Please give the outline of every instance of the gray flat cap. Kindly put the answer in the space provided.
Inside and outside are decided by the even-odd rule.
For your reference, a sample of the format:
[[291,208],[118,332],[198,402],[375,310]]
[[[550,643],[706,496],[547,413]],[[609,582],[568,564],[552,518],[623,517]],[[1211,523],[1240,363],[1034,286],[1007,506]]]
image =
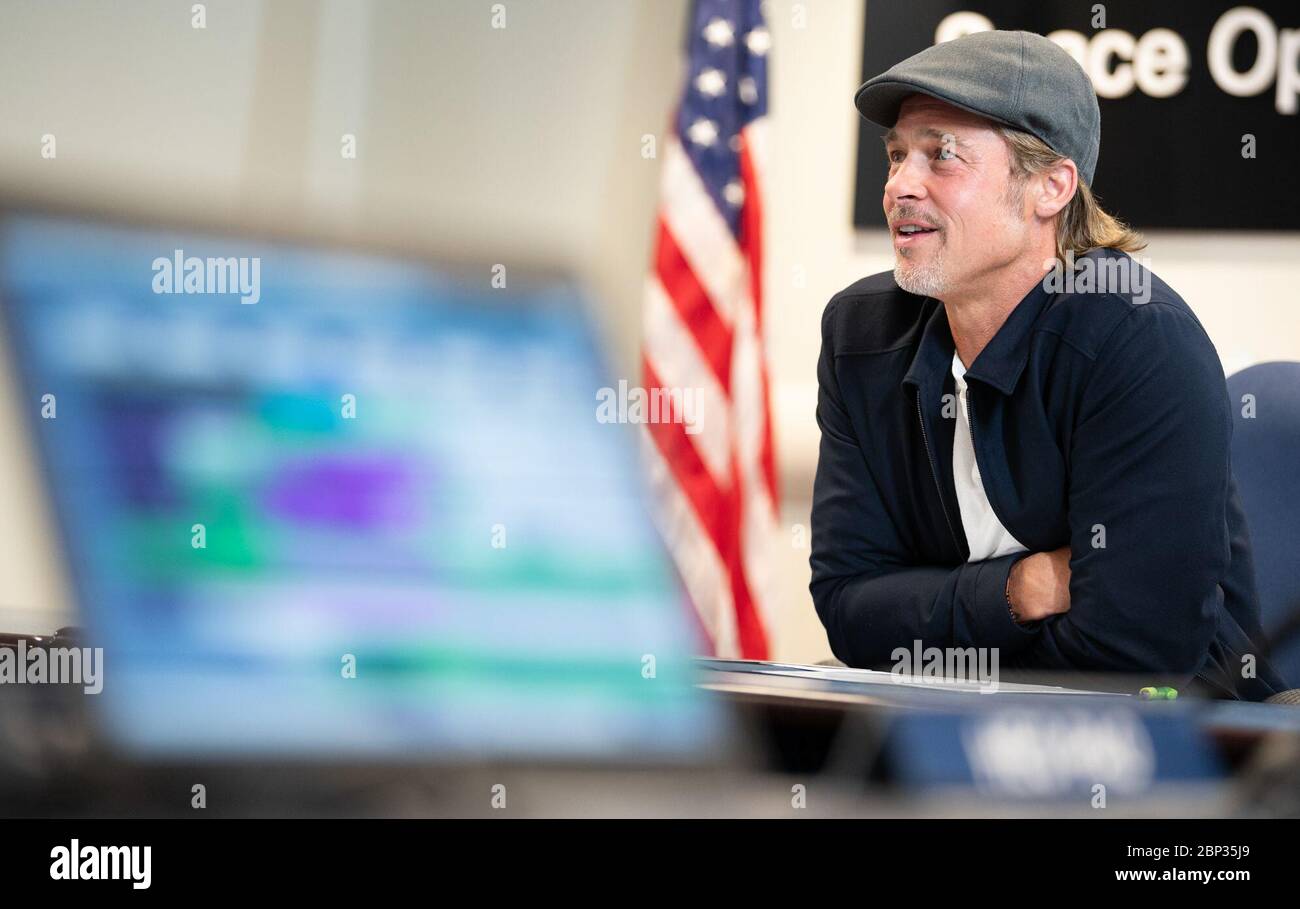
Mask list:
[[1091,184],[1098,158],[1100,138],[1100,113],[1094,88],[1085,72],[1068,53],[1042,35],[1021,31],[981,31],[925,49],[866,82],[855,95],[855,106],[866,119],[886,127],[893,127],[905,97],[917,93],[929,95],[963,109],[1035,135],[1055,151],[1074,160],[1084,183]]

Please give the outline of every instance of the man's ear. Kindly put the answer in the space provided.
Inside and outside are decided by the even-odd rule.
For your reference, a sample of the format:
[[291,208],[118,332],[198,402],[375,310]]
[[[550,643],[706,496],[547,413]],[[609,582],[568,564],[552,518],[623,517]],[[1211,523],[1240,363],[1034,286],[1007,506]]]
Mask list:
[[1035,213],[1040,218],[1049,219],[1065,208],[1078,190],[1078,176],[1077,167],[1071,159],[1063,159],[1061,162],[1039,173],[1036,190]]

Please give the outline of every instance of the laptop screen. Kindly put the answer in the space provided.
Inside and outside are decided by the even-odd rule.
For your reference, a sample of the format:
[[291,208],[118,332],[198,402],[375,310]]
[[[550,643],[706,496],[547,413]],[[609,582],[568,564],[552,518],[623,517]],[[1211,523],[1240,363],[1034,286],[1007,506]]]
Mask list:
[[0,286],[8,332],[90,642],[104,646],[103,692],[96,696],[107,730],[125,749],[149,754],[625,758],[641,761],[695,756],[716,741],[716,709],[692,687],[690,656],[697,645],[685,600],[645,513],[632,429],[596,421],[597,390],[607,383],[580,296],[568,282],[517,285],[511,276],[489,270],[461,280],[410,263],[283,245],[25,216],[7,218],[0,229]]

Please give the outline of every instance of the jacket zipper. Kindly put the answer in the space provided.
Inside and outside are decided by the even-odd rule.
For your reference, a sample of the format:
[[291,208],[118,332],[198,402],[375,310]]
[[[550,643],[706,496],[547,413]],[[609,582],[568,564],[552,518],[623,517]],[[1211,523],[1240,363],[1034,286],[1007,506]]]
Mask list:
[[941,485],[939,481],[935,459],[928,442],[920,400],[918,387],[915,393],[916,408],[923,444],[926,451],[931,474],[934,481],[940,504],[947,525],[958,552],[963,553],[965,558],[969,559],[969,550],[958,538],[948,513]]

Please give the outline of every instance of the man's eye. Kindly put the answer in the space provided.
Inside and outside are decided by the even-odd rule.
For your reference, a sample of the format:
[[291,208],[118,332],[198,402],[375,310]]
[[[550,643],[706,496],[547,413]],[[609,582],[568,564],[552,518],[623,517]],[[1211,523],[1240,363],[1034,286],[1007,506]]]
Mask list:
[[957,156],[952,148],[948,146],[942,146],[936,150],[936,158],[939,160],[948,160],[955,159]]
[[888,160],[892,163],[900,163],[904,157],[902,151],[891,151],[887,153]]

